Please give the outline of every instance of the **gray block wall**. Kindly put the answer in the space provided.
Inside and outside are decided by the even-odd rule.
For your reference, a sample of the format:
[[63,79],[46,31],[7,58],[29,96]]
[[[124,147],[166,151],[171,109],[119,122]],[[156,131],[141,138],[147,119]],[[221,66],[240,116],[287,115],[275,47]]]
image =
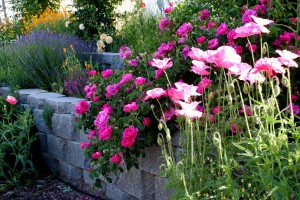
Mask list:
[[[54,172],[58,173],[63,180],[89,192],[98,195],[104,196],[108,199],[121,200],[165,200],[169,199],[171,192],[165,191],[164,186],[164,179],[158,176],[160,165],[164,162],[161,158],[161,148],[157,145],[146,149],[146,157],[139,159],[140,170],[135,168],[113,177],[113,182],[110,184],[104,182],[102,189],[93,190],[93,185],[94,181],[90,179],[88,169],[88,160],[84,156],[84,150],[80,148],[80,143],[87,140],[87,136],[81,131],[75,131],[76,123],[74,109],[74,105],[82,99],[66,96],[37,89],[24,89],[19,91],[19,102],[32,109],[38,130],[38,136],[43,156],[50,169]],[[45,105],[50,106],[53,111],[51,119],[51,127],[48,127],[42,116],[44,111]],[[6,96],[10,90],[6,86],[0,89],[0,95]]]

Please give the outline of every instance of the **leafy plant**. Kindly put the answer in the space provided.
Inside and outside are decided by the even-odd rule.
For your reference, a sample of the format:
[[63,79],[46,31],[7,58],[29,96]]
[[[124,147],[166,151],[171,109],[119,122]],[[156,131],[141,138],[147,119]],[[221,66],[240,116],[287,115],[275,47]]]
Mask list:
[[32,129],[34,122],[33,116],[30,110],[23,108],[15,104],[17,103],[15,98],[9,95],[6,99],[6,103],[2,97],[0,99],[0,107],[1,111],[0,120],[0,155],[1,159],[0,164],[0,180],[8,187],[18,184],[20,180],[26,176],[33,174],[35,171],[30,150],[31,146],[36,139],[36,134],[32,133]]
[[54,112],[52,108],[49,104],[45,104],[43,110],[42,116],[48,128],[51,129],[52,121],[51,122],[53,113]]

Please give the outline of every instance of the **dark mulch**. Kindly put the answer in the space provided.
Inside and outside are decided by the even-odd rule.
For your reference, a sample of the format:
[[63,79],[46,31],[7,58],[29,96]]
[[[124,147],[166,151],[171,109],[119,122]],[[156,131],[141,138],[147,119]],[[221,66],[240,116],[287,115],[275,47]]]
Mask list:
[[0,194],[0,200],[95,200],[102,199],[104,198],[89,195],[88,193],[84,193],[80,191],[73,187],[72,187],[57,179],[48,180],[50,179],[46,177],[37,180],[34,185],[28,186],[20,186],[15,188],[11,188],[11,189]]

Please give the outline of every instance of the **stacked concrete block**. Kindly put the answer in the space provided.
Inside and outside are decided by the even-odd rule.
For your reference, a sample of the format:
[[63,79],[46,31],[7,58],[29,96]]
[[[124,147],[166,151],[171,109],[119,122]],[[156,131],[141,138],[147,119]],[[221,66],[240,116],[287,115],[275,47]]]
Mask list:
[[[113,176],[113,183],[108,183],[103,180],[103,188],[94,190],[93,186],[94,182],[89,176],[87,169],[89,166],[89,161],[84,155],[84,150],[80,148],[80,143],[84,141],[88,141],[87,135],[81,130],[76,129],[76,123],[74,109],[74,105],[83,99],[66,96],[37,89],[19,90],[19,98],[22,104],[26,105],[32,109],[38,130],[38,136],[41,152],[49,168],[60,176],[63,180],[94,194],[106,195],[107,199],[126,200],[160,200],[169,199],[171,192],[166,191],[163,186],[164,184],[164,179],[159,177],[160,165],[164,163],[161,154],[160,146],[156,145],[146,149],[146,158],[139,158],[139,169],[132,168],[131,170]],[[50,121],[50,127],[43,117],[46,107],[50,107],[52,111]],[[9,88],[0,88],[0,94],[4,96],[9,93]]]

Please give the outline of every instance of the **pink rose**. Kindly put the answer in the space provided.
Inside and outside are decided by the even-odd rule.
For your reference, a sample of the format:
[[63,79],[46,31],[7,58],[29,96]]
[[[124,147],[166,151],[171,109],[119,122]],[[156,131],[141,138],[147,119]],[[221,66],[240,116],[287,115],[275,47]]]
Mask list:
[[88,72],[88,76],[93,76],[97,74],[97,71],[96,70],[92,70]]
[[206,37],[204,36],[199,36],[201,37],[197,38],[197,43],[200,44],[204,43],[206,39]]
[[134,144],[136,136],[137,136],[138,128],[133,127],[135,126],[131,126],[127,128],[123,131],[123,137],[121,143],[123,147],[130,147]]
[[79,114],[83,114],[87,112],[89,109],[89,105],[87,101],[83,100],[82,100],[78,102],[79,103],[74,105],[75,107],[75,113]]
[[215,38],[208,41],[208,48],[210,49],[214,49],[218,47],[219,46],[219,42],[218,38]]
[[139,63],[139,60],[135,59],[131,59],[133,60],[128,60],[127,62],[130,66],[137,67]]
[[81,142],[80,145],[81,150],[82,149],[86,148],[86,142]]
[[178,35],[176,36],[182,37],[180,36],[184,37],[186,37],[189,35],[187,35],[193,28],[193,26],[189,23],[183,23],[178,29],[176,33]]
[[210,13],[209,10],[205,9],[204,9],[200,11],[199,12],[199,20],[201,21],[209,18],[210,17]]
[[162,29],[160,30],[165,29],[166,29],[171,26],[172,26],[172,22],[167,18],[163,18],[163,20],[162,18],[159,24],[159,29]]
[[216,114],[220,112],[221,110],[222,112],[222,106],[217,106],[212,110],[213,114]]
[[104,111],[100,111],[95,120],[94,121],[94,125],[98,127],[99,130],[100,128],[101,127],[107,125],[107,123],[110,117],[109,117],[108,113]]
[[98,151],[96,153],[95,151],[92,155],[92,158],[95,159],[97,159],[101,157],[102,155],[102,153]]
[[157,79],[161,77],[164,73],[163,69],[157,69],[159,70],[155,70],[155,79]]
[[100,98],[99,96],[94,96],[96,97],[92,97],[89,99],[93,102],[98,102]]
[[123,109],[124,112],[129,112],[138,110],[138,104],[137,106],[136,102],[131,102],[131,103],[124,106]]
[[111,96],[113,96],[117,94],[120,90],[120,84],[118,83],[116,84],[108,85],[106,88],[107,93]]
[[131,49],[129,47],[125,46],[121,46],[119,50],[119,54],[123,59],[127,59],[127,58],[131,57],[132,53]]
[[122,139],[121,144],[123,147],[129,147],[133,146],[134,142],[135,142],[135,138],[127,137],[126,137]]
[[216,32],[217,37],[219,35],[225,35],[228,31],[229,29],[227,25],[225,24],[227,23],[222,23],[218,28]]
[[150,122],[151,122],[150,118],[144,118],[142,124],[145,126],[149,126]]
[[124,164],[123,153],[122,152],[117,153],[119,154],[114,154],[111,158],[110,160],[112,160],[110,161],[119,165],[120,165]]
[[112,129],[111,126],[102,126],[99,130],[99,139],[103,141],[104,140],[108,140],[110,137],[112,133]]
[[6,99],[7,102],[13,105],[15,105],[17,102],[16,98],[12,96],[7,96]]
[[106,79],[111,76],[113,75],[114,71],[111,69],[107,69],[101,72],[102,76]]
[[135,79],[135,83],[138,85],[141,85],[145,84],[145,83],[147,79],[143,77],[138,77]]
[[112,114],[113,112],[113,110],[109,104],[104,104],[101,109],[101,111],[104,111],[108,113],[106,114]]
[[121,78],[120,84],[122,85],[127,83],[128,82],[132,81],[133,79],[133,75],[129,73],[130,74],[124,74]]
[[92,130],[89,132],[88,139],[92,139],[95,135],[96,134],[96,130]]

